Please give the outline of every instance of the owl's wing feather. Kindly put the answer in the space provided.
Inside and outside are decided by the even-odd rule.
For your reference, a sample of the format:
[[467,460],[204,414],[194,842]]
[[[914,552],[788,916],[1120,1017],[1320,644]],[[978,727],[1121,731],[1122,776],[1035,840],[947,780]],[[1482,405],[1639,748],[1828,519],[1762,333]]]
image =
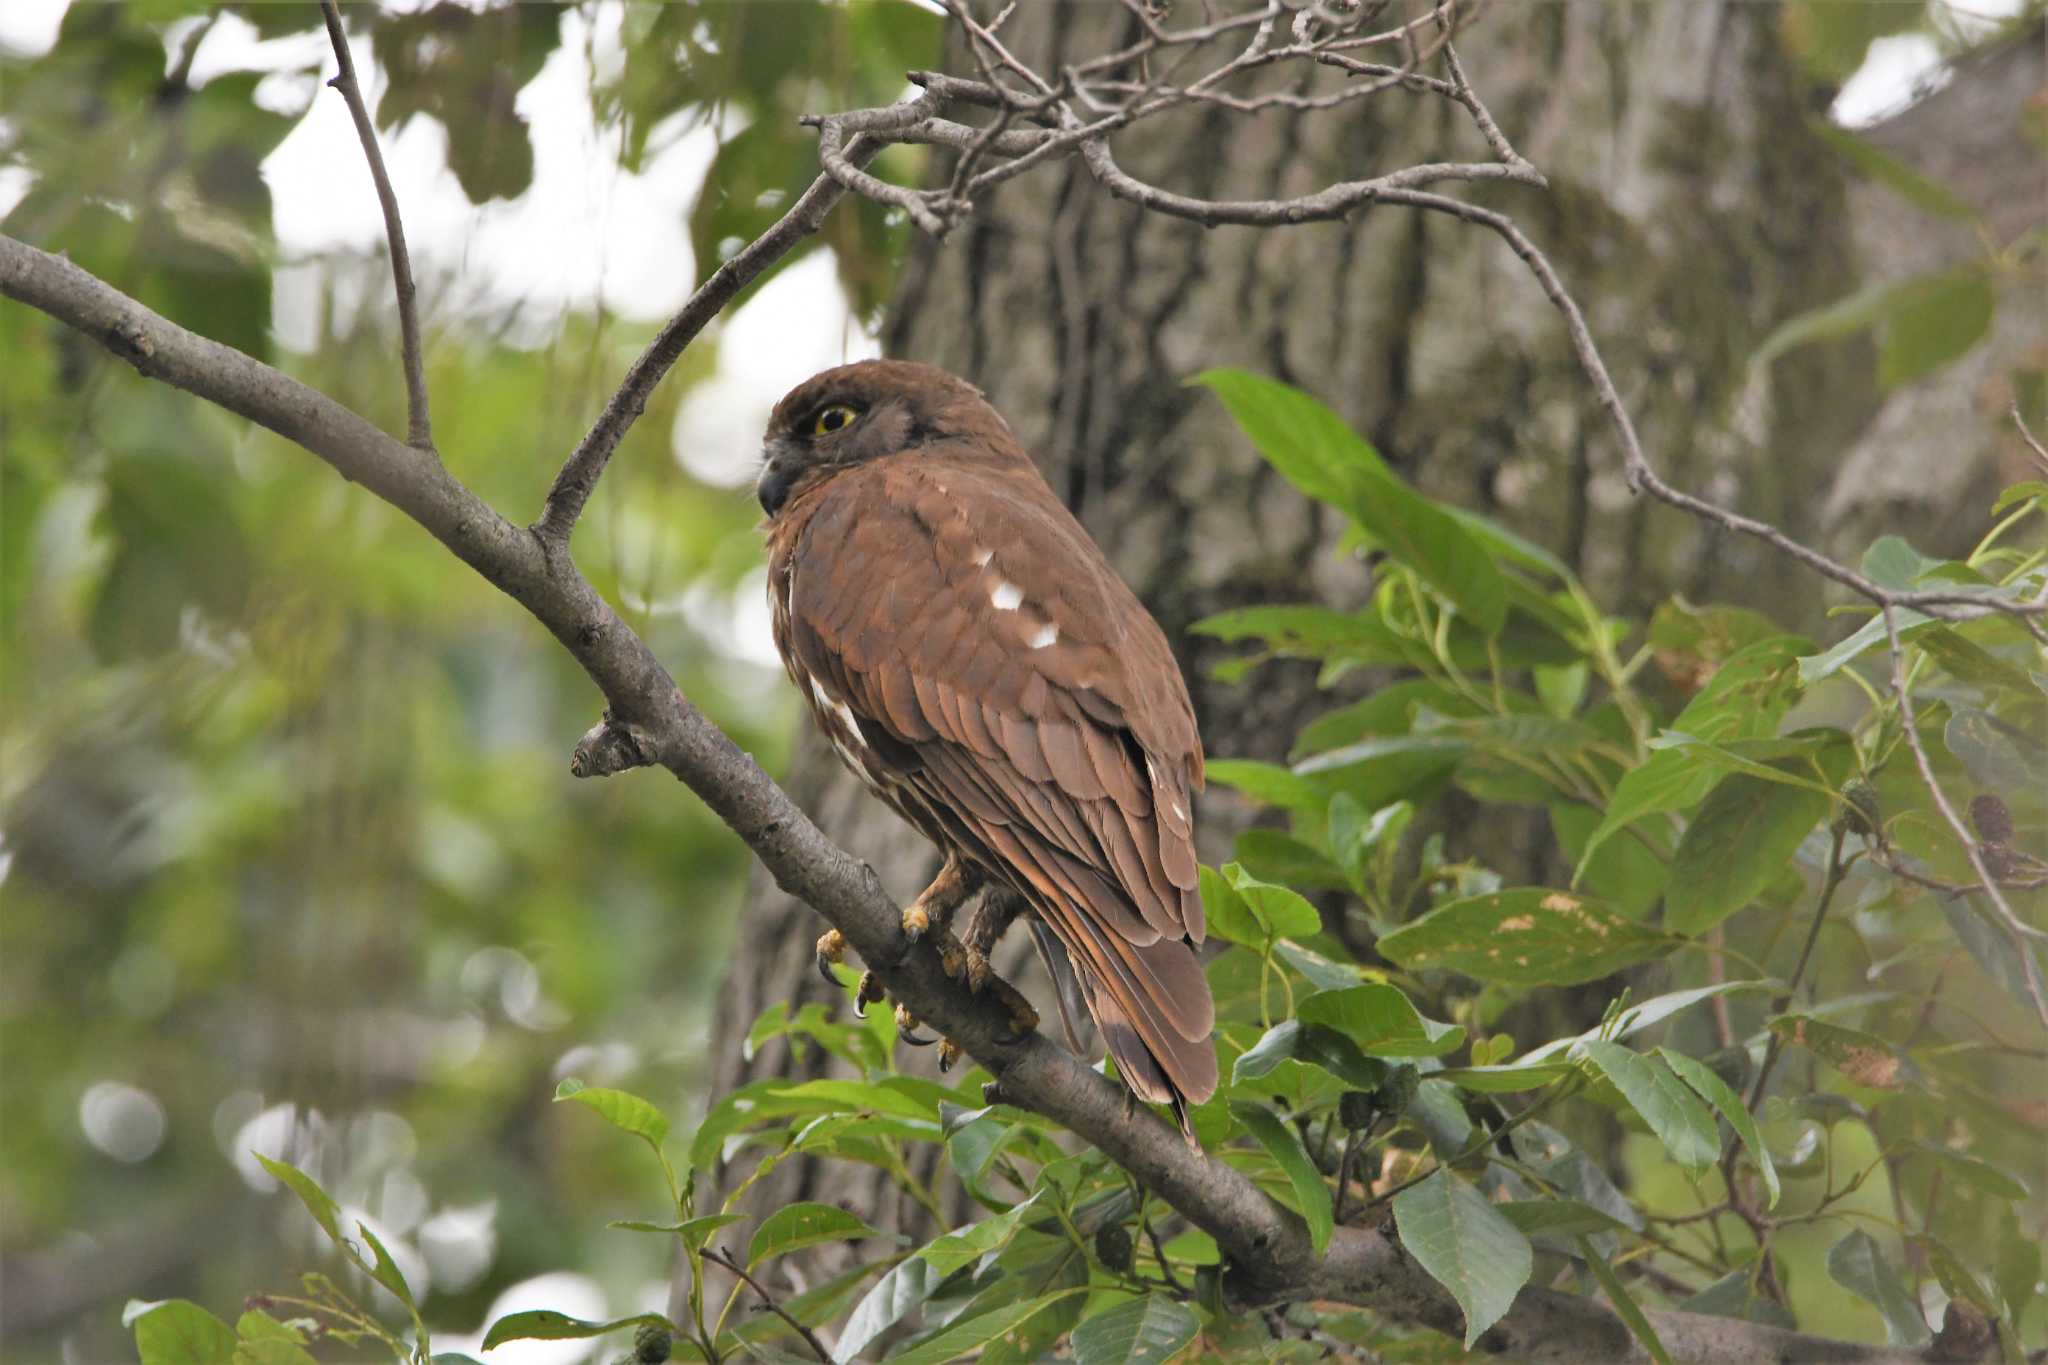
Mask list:
[[804,670],[858,718],[860,734],[937,821],[1012,875],[1076,969],[1080,992],[1128,1082],[1149,1101],[1206,1100],[1216,1085],[1211,996],[1191,944],[1204,936],[1188,805],[1202,778],[1202,757],[1185,688],[1163,635],[1042,481],[919,453],[874,461],[834,477],[789,553],[787,644]]

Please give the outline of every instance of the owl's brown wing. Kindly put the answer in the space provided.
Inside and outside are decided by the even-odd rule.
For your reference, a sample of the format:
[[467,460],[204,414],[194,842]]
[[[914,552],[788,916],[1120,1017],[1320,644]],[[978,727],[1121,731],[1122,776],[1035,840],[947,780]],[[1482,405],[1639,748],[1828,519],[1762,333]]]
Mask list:
[[921,453],[878,460],[833,477],[793,545],[781,578],[787,649],[821,694],[820,707],[850,710],[869,753],[854,756],[896,786],[898,802],[1024,894],[1072,959],[1088,1007],[1129,1085],[1148,1101],[1205,1100],[1216,1088],[1212,999],[1193,948],[1204,937],[1189,798],[1202,781],[1202,754],[1185,688],[1163,634],[1041,480]]

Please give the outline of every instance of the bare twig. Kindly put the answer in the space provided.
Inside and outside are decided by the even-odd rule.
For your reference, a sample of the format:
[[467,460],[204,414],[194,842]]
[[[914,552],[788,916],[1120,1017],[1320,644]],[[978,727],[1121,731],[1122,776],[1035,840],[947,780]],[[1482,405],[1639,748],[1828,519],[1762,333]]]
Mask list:
[[[830,175],[820,175],[773,226],[722,264],[695,292],[634,363],[598,419],[558,472],[532,532],[545,547],[564,547],[594,487],[625,433],[644,410],[652,391],[690,343],[746,286],[821,226],[828,211],[844,193],[844,187]],[[856,137],[845,149],[845,161],[854,167],[864,163],[880,150],[880,142]],[[920,104],[923,96],[907,103],[931,112],[937,101]]]
[[414,279],[398,204],[387,173],[373,125],[363,97],[336,0],[320,0],[325,23],[338,64],[338,74],[327,83],[342,95],[351,115],[373,179],[385,223],[398,309],[408,405],[408,445],[431,452],[433,446]]
[[707,1248],[702,1254],[704,1259],[720,1265],[734,1274],[758,1295],[766,1308],[780,1318],[799,1334],[819,1360],[827,1365],[832,1365],[832,1355],[811,1329],[794,1317],[732,1257],[720,1250]]
[[1995,918],[2019,957],[2029,998],[2044,1028],[2048,1028],[2048,993],[2044,988],[2034,941],[2048,941],[2048,933],[2025,923],[2014,912],[2004,896],[1998,879],[1984,861],[1979,845],[1942,788],[1918,730],[1912,697],[1904,665],[1904,652],[1894,607],[1888,602],[1881,607],[1891,651],[1891,686],[1899,707],[1900,722],[1925,788],[1966,854],[1982,888],[1996,912]]

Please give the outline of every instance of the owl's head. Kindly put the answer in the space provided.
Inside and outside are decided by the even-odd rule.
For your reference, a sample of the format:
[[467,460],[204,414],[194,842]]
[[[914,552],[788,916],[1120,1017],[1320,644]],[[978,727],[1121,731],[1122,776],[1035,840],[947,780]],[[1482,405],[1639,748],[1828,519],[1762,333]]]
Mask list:
[[1007,440],[1007,427],[975,387],[937,367],[909,361],[867,360],[826,370],[799,384],[775,406],[764,437],[762,469],[756,493],[767,515],[774,517],[806,475],[845,468],[949,438],[982,437],[998,432]]

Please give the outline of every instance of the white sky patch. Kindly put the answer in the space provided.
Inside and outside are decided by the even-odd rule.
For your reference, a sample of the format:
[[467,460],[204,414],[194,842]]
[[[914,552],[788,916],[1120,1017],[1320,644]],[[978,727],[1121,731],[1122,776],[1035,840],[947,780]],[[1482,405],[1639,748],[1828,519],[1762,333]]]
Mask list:
[[1855,129],[1877,123],[1925,94],[1946,84],[1950,77],[1934,39],[1926,34],[1909,34],[1873,40],[1863,66],[1843,85],[1829,111],[1835,122]]
[[819,249],[783,270],[726,317],[718,332],[718,367],[713,379],[686,395],[672,432],[675,457],[696,479],[717,486],[736,486],[751,481],[759,471],[761,436],[774,403],[798,383],[823,368],[880,355],[879,340],[859,324],[837,282],[835,261],[829,250]]

